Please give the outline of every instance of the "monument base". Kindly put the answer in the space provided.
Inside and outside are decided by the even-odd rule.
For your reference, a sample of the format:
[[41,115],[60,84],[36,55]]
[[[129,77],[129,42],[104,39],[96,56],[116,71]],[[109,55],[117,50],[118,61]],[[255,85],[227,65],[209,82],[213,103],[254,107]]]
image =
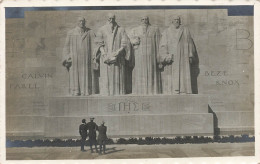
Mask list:
[[222,135],[236,135],[247,134],[254,135],[254,118],[254,112],[250,111],[226,111],[224,112],[216,111],[217,123],[218,121],[217,125],[219,130],[219,134]]
[[[108,136],[117,138],[122,137],[135,137],[162,136],[160,137],[169,136],[174,136],[178,135],[182,136],[203,135],[213,135],[213,118],[212,114],[169,114],[165,115],[145,115],[117,116],[119,115],[111,116],[95,116],[95,123],[100,124],[101,120],[105,120],[106,124],[108,128]],[[80,116],[78,117],[46,117],[46,123],[45,136],[49,138],[70,137],[78,135],[78,127],[82,118],[85,118],[89,116]]]
[[45,137],[50,138],[54,138],[79,136],[78,127],[84,117],[88,120],[90,116],[95,117],[95,122],[99,125],[104,120],[108,129],[107,133],[109,137],[126,137],[167,136],[172,136],[209,135],[213,135],[214,131],[213,120],[213,114],[208,113],[208,97],[201,95],[169,95],[143,96],[125,95],[123,96],[108,96],[102,97],[98,96],[80,97],[55,97],[50,100],[49,114],[45,119]]
[[56,138],[80,138],[78,131],[78,127],[84,117],[88,121],[90,116],[95,117],[95,122],[99,125],[104,120],[108,129],[107,136],[116,138],[125,137],[147,137],[145,136],[160,137],[177,136],[212,135],[216,134],[229,135],[254,134],[253,120],[251,119],[254,113],[247,111],[238,111],[228,112],[214,111],[209,113],[208,104],[208,97],[204,95],[167,95],[145,96],[123,95],[125,96],[97,96],[77,97],[54,97],[49,99],[48,112],[44,115],[10,115],[6,117],[7,127],[6,139],[33,139]]
[[88,121],[91,116],[95,117],[95,122],[99,125],[103,120],[108,129],[107,134],[110,138],[131,137],[158,137],[181,136],[192,136],[197,135],[201,136],[208,135],[214,135],[213,114],[208,112],[208,97],[204,95],[167,95],[145,96],[123,95],[125,96],[97,96],[75,97],[52,97],[49,101],[48,112],[46,115],[36,116],[8,116],[7,119],[8,125],[7,129],[13,129],[8,131],[7,132],[7,139],[22,139],[65,138],[80,138],[78,129],[82,119],[84,118]]

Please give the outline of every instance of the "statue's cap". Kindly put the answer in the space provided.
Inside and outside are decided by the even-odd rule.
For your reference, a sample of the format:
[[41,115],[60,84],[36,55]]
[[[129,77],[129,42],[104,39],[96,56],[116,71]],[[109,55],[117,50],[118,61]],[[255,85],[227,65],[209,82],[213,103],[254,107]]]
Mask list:
[[77,19],[78,21],[83,20],[85,21],[85,18],[83,16],[79,16]]
[[115,14],[111,13],[108,13],[108,18],[115,18]]
[[145,18],[149,19],[149,16],[145,15],[141,15],[141,19]]
[[172,17],[171,15],[171,20],[179,19],[180,21],[181,17],[178,15],[173,15]]

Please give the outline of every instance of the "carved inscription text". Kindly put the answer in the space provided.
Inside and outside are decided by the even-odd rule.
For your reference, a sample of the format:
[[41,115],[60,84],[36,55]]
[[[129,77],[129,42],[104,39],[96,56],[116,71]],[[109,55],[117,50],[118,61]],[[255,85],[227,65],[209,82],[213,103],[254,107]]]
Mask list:
[[127,101],[122,101],[118,103],[109,103],[107,107],[108,110],[112,112],[115,111],[127,111],[125,112],[134,111],[132,112],[137,111],[135,112],[140,111],[150,111],[150,106],[151,108],[150,104],[145,102],[146,103],[140,103],[130,100],[125,100]]

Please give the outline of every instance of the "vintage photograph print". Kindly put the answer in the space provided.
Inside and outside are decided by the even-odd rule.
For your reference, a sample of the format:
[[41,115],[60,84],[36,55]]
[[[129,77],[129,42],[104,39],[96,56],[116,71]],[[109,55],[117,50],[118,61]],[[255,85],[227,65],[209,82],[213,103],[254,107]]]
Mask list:
[[254,89],[254,5],[232,6],[107,6],[33,7],[5,7],[6,68],[6,160],[54,160],[77,159],[129,159],[154,158],[222,157],[255,156]]

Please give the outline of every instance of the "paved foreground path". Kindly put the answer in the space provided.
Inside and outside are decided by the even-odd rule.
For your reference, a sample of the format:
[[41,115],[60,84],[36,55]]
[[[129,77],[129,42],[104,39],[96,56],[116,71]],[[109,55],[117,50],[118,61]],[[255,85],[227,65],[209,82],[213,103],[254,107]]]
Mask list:
[[214,157],[237,156],[254,156],[254,142],[250,143],[220,143],[198,144],[177,144],[155,145],[130,145],[132,144],[124,145],[107,145],[107,154],[103,155],[98,155],[100,154],[90,152],[89,147],[85,147],[86,152],[81,152],[79,147],[44,147],[22,148],[6,148],[7,153],[6,156],[7,160],[44,160],[67,159],[114,159],[137,158],[163,158],[186,157]]

